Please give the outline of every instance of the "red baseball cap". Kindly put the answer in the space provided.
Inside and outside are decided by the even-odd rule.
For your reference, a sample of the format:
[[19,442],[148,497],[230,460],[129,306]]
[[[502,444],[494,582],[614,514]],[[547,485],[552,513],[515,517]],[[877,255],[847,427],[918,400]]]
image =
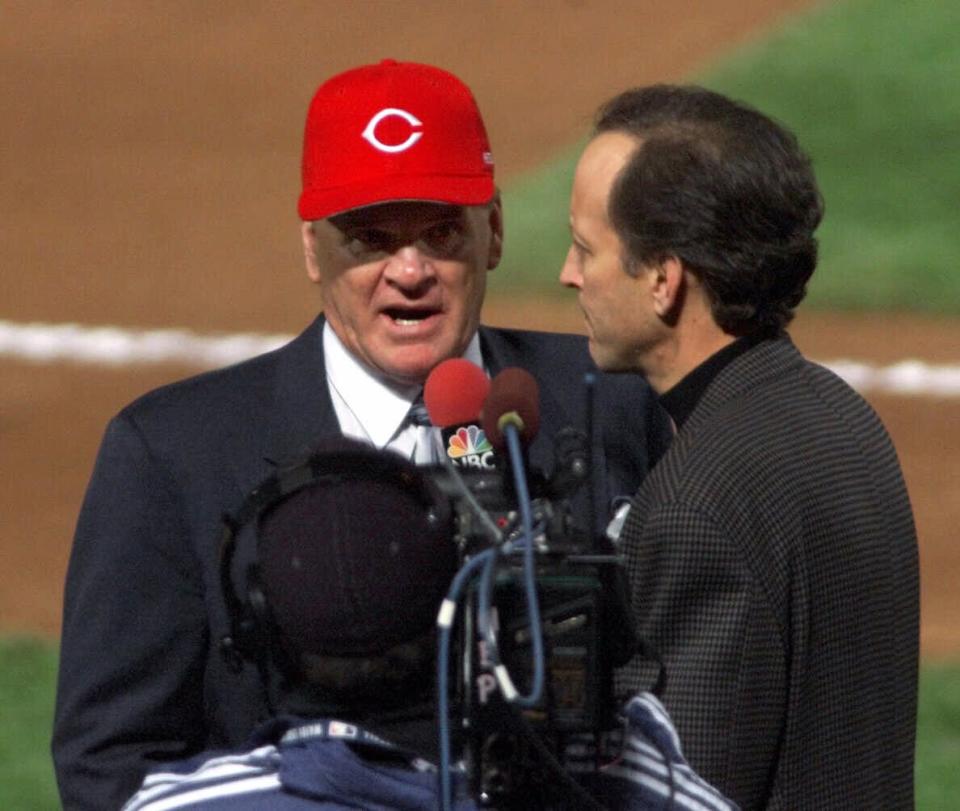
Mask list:
[[297,211],[303,220],[322,219],[347,210],[394,200],[432,201],[460,205],[480,205],[493,199],[493,160],[485,127],[473,95],[467,86],[451,73],[428,65],[385,59],[378,64],[359,67],[332,77],[318,88],[310,105],[306,121],[302,165],[302,190]]

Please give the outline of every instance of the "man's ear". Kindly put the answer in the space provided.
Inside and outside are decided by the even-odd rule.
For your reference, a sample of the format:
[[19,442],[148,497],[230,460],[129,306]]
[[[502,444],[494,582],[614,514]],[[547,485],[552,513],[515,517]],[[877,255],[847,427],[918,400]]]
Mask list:
[[501,197],[498,189],[490,205],[489,216],[489,224],[491,235],[487,264],[487,270],[493,270],[498,266],[502,257],[504,225]]
[[321,277],[319,265],[316,253],[316,235],[314,229],[314,224],[310,221],[303,221],[301,225],[301,231],[305,262],[306,269],[308,277],[313,283],[320,283]]
[[652,292],[654,308],[657,315],[664,319],[669,319],[677,316],[683,300],[685,277],[683,264],[676,256],[667,256],[657,261],[651,268],[652,278]]

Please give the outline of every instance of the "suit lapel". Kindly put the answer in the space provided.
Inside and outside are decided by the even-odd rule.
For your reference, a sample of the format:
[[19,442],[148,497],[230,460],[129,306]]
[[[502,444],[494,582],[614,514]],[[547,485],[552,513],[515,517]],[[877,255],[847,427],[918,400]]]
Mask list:
[[247,494],[274,471],[276,465],[304,456],[323,438],[340,435],[339,424],[327,389],[321,336],[324,320],[321,315],[298,337],[275,352],[256,384],[267,389],[250,407],[261,411],[250,413],[245,432],[235,434],[231,456],[235,477],[243,494]]
[[776,339],[763,341],[731,361],[710,383],[663,457],[642,484],[635,500],[635,507],[631,511],[630,523],[638,527],[642,526],[651,501],[665,487],[672,487],[690,449],[696,446],[701,432],[717,431],[725,409],[733,410],[738,408],[744,394],[754,392],[768,380],[780,378],[805,362],[787,335]]
[[[558,427],[570,424],[570,418],[552,387],[545,386],[543,381],[539,379],[540,431],[528,450],[530,464],[535,468],[546,471],[553,467],[553,450],[554,434]],[[505,368],[516,366],[526,369],[537,377],[537,370],[529,369],[530,359],[522,355],[494,329],[486,327],[480,327],[481,348],[485,364],[492,378]]]
[[[326,383],[322,341],[323,317],[319,316],[302,334],[261,362],[252,384],[262,391],[237,406],[248,410],[228,441],[230,446],[227,450],[240,491],[245,496],[273,472],[276,465],[305,455],[322,439],[340,435],[339,425]],[[558,428],[575,423],[560,394],[564,388],[538,378],[540,398],[541,429],[528,450],[531,466],[544,471],[552,469],[555,434]],[[481,348],[485,364],[492,376],[511,365],[529,369],[531,359],[493,328],[480,327]],[[601,455],[594,462],[603,466],[602,448],[595,448]]]
[[[254,396],[247,395],[235,406],[243,411],[242,418],[234,421],[236,428],[228,437],[226,450],[241,496],[245,497],[275,470],[276,465],[304,456],[323,439],[340,435],[339,423],[327,388],[322,343],[323,319],[321,315],[298,337],[266,358],[255,360],[250,382],[256,391]],[[530,466],[545,472],[553,469],[555,433],[568,424],[578,427],[563,394],[583,395],[579,387],[573,390],[562,381],[538,379],[540,394],[541,429],[528,450]],[[525,351],[494,329],[481,327],[480,336],[484,362],[492,376],[511,366],[526,368],[537,376],[537,369],[532,369],[529,348]],[[605,476],[600,476],[597,503],[601,512],[606,509],[610,483]],[[601,441],[594,444],[594,463],[602,470],[607,467]],[[584,488],[577,494],[577,501],[583,501],[587,496]]]
[[717,412],[721,409],[735,406],[736,401],[746,392],[754,391],[770,379],[776,379],[803,364],[803,359],[787,334],[774,339],[762,341],[734,359],[710,382],[681,431],[681,435],[691,434],[703,424],[712,423]]

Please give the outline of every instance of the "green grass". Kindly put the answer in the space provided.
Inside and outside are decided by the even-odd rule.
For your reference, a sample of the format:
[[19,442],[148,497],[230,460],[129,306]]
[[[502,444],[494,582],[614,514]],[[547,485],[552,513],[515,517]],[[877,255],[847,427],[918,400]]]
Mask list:
[[[55,647],[35,640],[18,638],[0,641],[0,720],[0,808],[21,811],[46,811],[58,808],[48,745],[52,719],[56,661]],[[955,809],[960,791],[960,674],[959,663],[926,666],[920,674],[916,779],[917,783],[917,810]]]
[[[809,290],[811,306],[859,310],[888,309],[960,313],[960,271],[955,269],[960,243],[957,211],[960,200],[960,92],[960,50],[955,44],[960,25],[960,4],[953,0],[928,0],[922,4],[885,0],[851,0],[829,4],[789,23],[755,46],[738,51],[708,73],[691,79],[752,104],[793,128],[813,159],[828,208],[821,232],[821,263]],[[532,288],[559,291],[556,279],[567,244],[567,205],[570,179],[580,146],[574,145],[567,154],[505,190],[507,234],[504,268],[490,279],[493,290]]]
[[49,742],[52,723],[57,656],[54,647],[36,640],[21,638],[0,639],[0,808],[21,811],[42,811],[59,808],[49,750]]
[[916,781],[916,807],[921,811],[957,808],[960,791],[960,674],[960,662],[950,665],[942,664],[925,666],[921,671],[919,694]]

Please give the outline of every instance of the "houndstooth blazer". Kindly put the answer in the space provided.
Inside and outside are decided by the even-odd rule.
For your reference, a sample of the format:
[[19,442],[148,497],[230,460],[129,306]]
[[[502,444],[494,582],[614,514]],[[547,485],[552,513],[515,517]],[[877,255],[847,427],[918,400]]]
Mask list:
[[[918,653],[919,597],[918,550],[911,508],[895,450],[883,426],[868,404],[833,373],[804,359],[787,336],[761,342],[731,362],[713,380],[668,451],[638,491],[621,534],[640,634],[659,652],[667,677],[662,699],[675,720],[690,765],[746,809],[912,808]],[[618,689],[628,691],[650,686],[656,670],[639,656],[618,673]]]

